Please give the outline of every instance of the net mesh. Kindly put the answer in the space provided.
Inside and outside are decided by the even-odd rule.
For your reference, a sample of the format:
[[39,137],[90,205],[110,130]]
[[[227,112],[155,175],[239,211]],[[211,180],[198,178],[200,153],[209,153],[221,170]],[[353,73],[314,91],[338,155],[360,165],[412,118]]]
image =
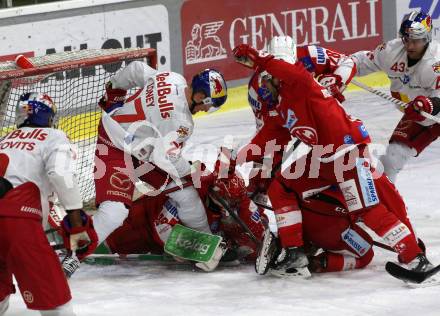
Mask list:
[[[36,77],[27,77],[9,80],[0,82],[0,138],[15,128],[15,108],[21,94],[31,91],[46,93],[52,97],[57,107],[56,123],[59,129],[63,130],[77,148],[78,154],[77,168],[78,180],[83,201],[87,202],[93,199],[95,195],[95,190],[93,178],[94,155],[98,124],[101,116],[101,111],[97,103],[99,99],[105,92],[105,84],[114,73],[133,59],[121,59],[120,54],[132,50],[95,50],[63,53],[31,58],[32,62],[36,67],[96,57],[106,55],[119,54],[116,60],[104,64],[97,60],[95,64],[66,71],[43,74]],[[14,62],[0,63],[0,71],[16,69]],[[153,52],[146,50],[143,59],[151,62]]]

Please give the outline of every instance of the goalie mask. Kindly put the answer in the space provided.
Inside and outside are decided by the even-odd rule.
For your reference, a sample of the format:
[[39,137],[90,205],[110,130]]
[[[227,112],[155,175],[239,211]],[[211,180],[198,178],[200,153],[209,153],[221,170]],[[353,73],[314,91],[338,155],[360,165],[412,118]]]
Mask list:
[[[219,109],[225,102],[227,98],[227,87],[226,82],[223,77],[221,73],[215,70],[211,69],[206,69],[193,77],[191,85],[192,89],[192,95],[198,92],[203,92],[206,96],[201,103],[206,104],[211,104],[212,106],[208,111],[209,114]],[[193,104],[192,106],[196,105],[193,100]]]
[[16,109],[16,123],[17,127],[28,126],[48,127],[52,127],[54,117],[56,113],[56,108],[55,104],[51,98],[46,94],[40,94],[36,92],[29,92],[20,96]]
[[430,15],[423,12],[414,11],[404,16],[399,30],[399,34],[402,40],[415,39],[424,39],[426,44],[432,41],[432,21]]
[[246,194],[246,188],[244,180],[240,177],[235,174],[227,178],[221,178],[216,180],[214,184],[214,189],[218,195],[228,201],[230,204],[235,205],[239,203],[243,198]]

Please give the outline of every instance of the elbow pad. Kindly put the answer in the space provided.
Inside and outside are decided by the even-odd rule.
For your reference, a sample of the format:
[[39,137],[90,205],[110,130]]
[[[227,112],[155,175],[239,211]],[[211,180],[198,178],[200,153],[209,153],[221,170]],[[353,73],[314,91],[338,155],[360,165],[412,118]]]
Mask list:
[[82,209],[83,205],[78,185],[76,179],[75,175],[61,175],[55,172],[49,172],[48,175],[50,181],[57,194],[60,201],[66,210]]

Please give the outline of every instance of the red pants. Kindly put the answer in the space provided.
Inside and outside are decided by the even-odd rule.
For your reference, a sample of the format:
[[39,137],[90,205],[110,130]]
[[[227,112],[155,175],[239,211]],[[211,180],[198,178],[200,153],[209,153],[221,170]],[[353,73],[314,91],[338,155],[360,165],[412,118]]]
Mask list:
[[[299,200],[306,200],[310,196],[331,187],[340,190],[344,196],[343,205],[348,211],[352,217],[362,216],[364,223],[381,237],[399,253],[399,259],[404,262],[408,262],[415,258],[420,251],[410,225],[406,226],[404,222],[409,223],[406,217],[406,211],[401,211],[404,204],[400,196],[389,181],[383,176],[375,181],[372,177],[372,171],[368,161],[368,152],[364,146],[359,146],[356,163],[352,168],[341,169],[337,167],[349,164],[351,153],[346,154],[335,161],[319,164],[320,168],[316,168],[317,161],[313,160],[313,151],[303,158],[293,163],[289,170],[290,174],[297,173],[296,166],[302,163],[304,171],[298,177],[289,179],[286,172],[278,173],[267,192],[274,208],[281,243],[283,247],[303,246],[302,215]],[[379,197],[382,193],[387,204],[382,203]]]
[[417,152],[417,156],[430,144],[437,139],[440,135],[440,124],[436,124],[426,127],[421,125],[414,121],[407,119],[405,114],[396,127],[390,139],[390,142],[396,141],[404,144],[411,148],[414,148]]
[[41,224],[39,220],[24,218],[4,217],[0,217],[0,301],[10,294],[15,292],[11,277],[14,275],[22,296],[28,308],[36,310],[46,310],[53,309],[70,301],[71,297],[69,287],[58,258],[49,245]]

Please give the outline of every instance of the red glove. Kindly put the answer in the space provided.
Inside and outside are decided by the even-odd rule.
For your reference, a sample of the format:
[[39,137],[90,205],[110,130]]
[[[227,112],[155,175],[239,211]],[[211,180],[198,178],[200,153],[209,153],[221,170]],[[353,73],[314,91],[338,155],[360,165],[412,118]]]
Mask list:
[[408,119],[421,122],[425,120],[426,118],[421,115],[419,111],[423,111],[429,114],[432,114],[433,110],[434,109],[433,104],[430,98],[423,96],[417,96],[413,101],[409,102],[406,108],[405,109],[405,113]]
[[113,89],[112,86],[111,82],[106,83],[106,92],[104,96],[102,97],[98,103],[101,108],[106,112],[108,113],[115,109],[115,108],[123,106],[127,93],[127,91],[122,89]]
[[269,54],[263,55],[251,46],[247,44],[241,44],[234,48],[233,52],[235,60],[240,63],[246,66],[246,67],[255,69],[260,66],[260,67],[264,68],[264,65],[271,59],[275,57]]
[[333,97],[337,99],[341,103],[345,101],[345,98],[342,93],[343,89],[342,77],[336,74],[322,74],[317,78],[319,83],[327,89]]
[[98,237],[94,228],[92,218],[83,211],[81,209],[81,218],[84,226],[78,227],[72,227],[69,219],[69,215],[65,216],[61,224],[61,234],[63,238],[65,248],[70,251],[75,252],[77,257],[80,261],[90,254],[94,252],[97,247],[98,243]]

